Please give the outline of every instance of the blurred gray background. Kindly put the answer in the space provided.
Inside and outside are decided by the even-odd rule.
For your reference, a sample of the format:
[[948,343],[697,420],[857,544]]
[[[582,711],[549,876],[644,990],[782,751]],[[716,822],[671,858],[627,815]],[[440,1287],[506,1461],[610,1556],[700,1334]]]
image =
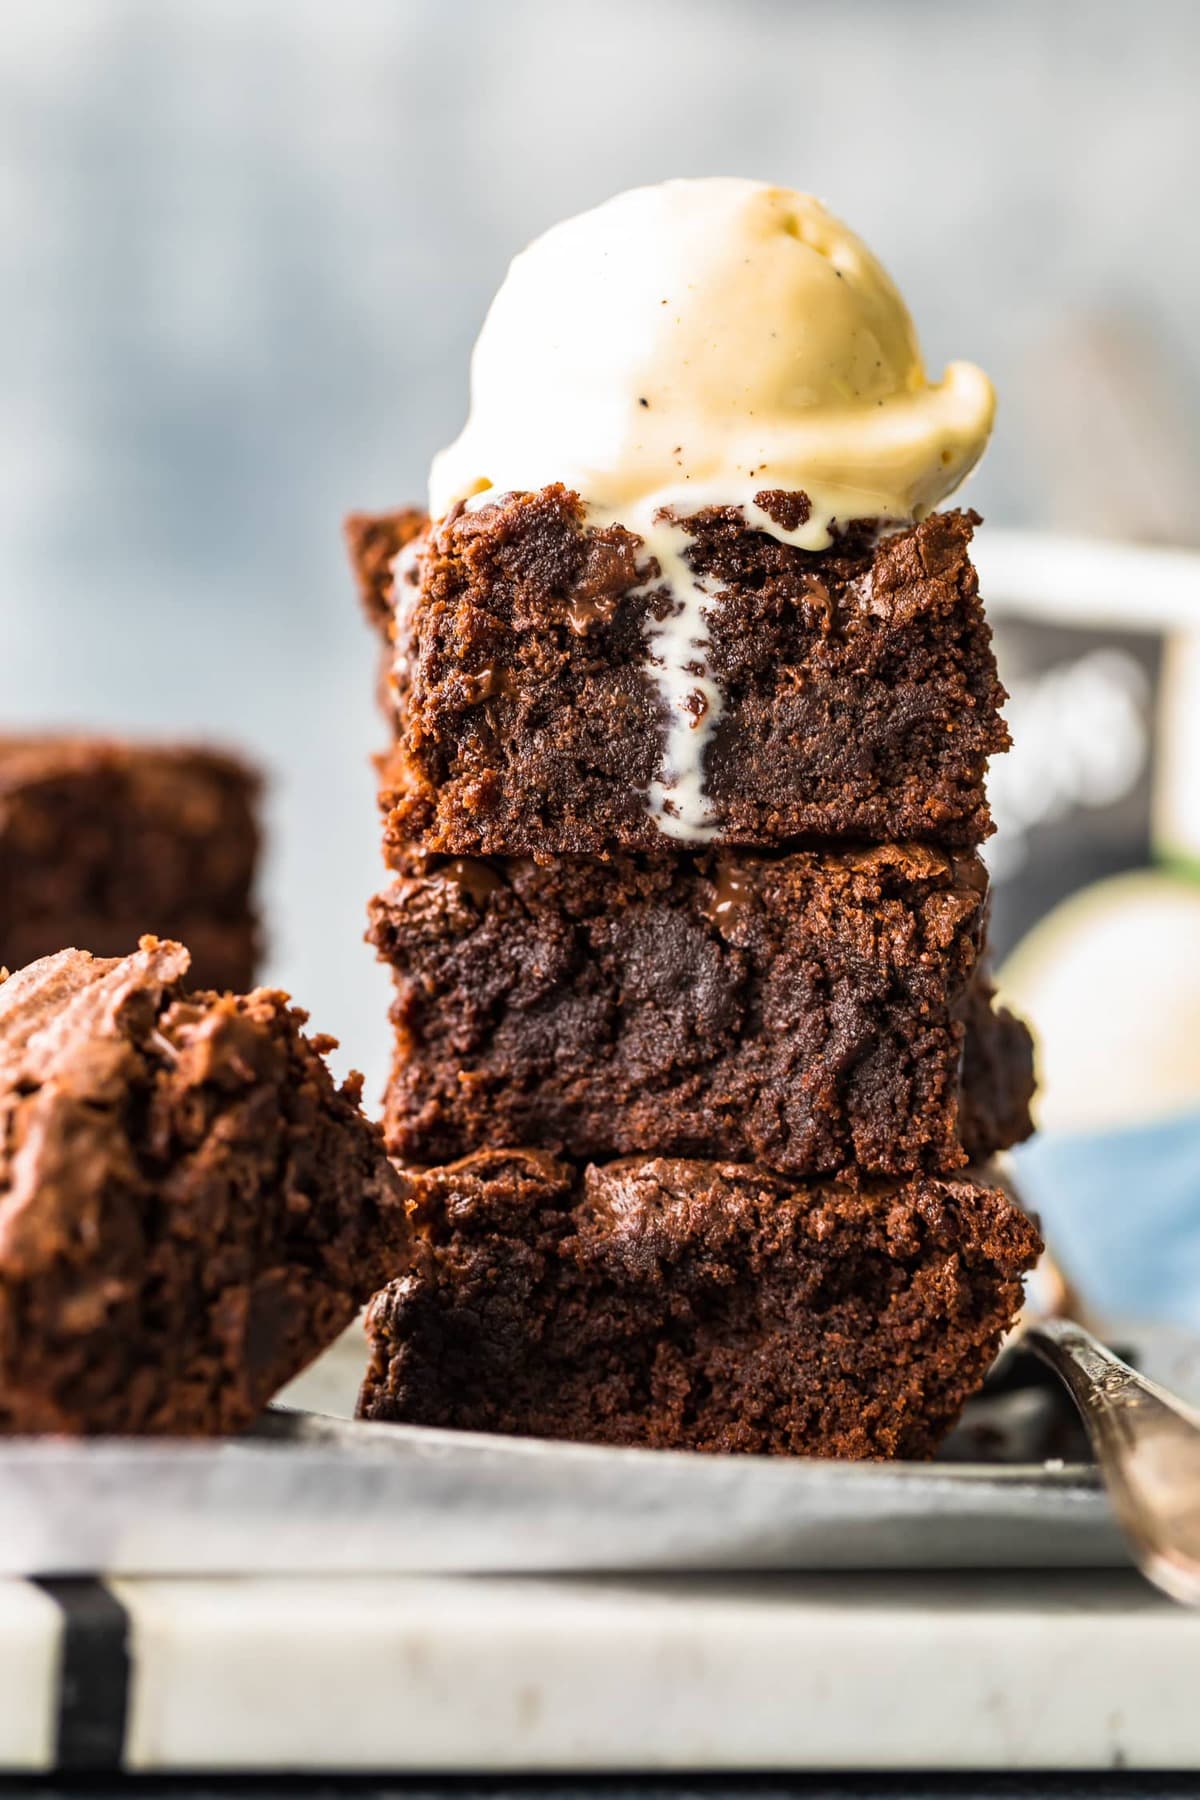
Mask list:
[[0,443],[0,723],[80,723],[246,744],[271,769],[270,966],[379,1088],[384,1065],[386,986],[361,941],[364,902],[380,876],[367,754],[381,737],[372,706],[373,651],[357,614],[338,534],[342,513],[420,497],[429,457],[461,424],[469,346],[510,255],[542,227],[623,187],[675,174],[738,173],[815,190],[867,237],[908,295],[932,369],[959,355],[983,362],[1001,389],[1001,425],[971,501],[998,523],[1051,524],[1101,490],[1092,527],[1139,531],[1120,482],[1061,481],[1061,446],[1091,435],[1058,378],[1081,340],[1114,335],[1181,420],[1194,410],[1200,378],[1200,237],[1196,231],[1200,6],[1185,0],[949,4],[949,0],[607,0],[606,5],[376,0],[6,0],[0,18]]

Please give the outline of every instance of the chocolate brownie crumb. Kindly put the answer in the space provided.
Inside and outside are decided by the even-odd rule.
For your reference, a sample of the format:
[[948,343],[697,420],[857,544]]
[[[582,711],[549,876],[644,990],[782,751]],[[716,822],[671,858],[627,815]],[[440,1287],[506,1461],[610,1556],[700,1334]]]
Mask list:
[[582,1160],[638,1153],[747,1160],[795,1175],[956,1169],[1028,1135],[1028,1035],[972,991],[986,911],[986,874],[978,857],[917,844],[842,851],[619,854],[608,860],[563,857],[544,867],[526,859],[408,859],[406,873],[372,903],[370,937],[395,976],[396,1057],[385,1109],[389,1148],[407,1162],[440,1163],[498,1143],[534,1143]]
[[322,1058],[334,1040],[303,1035],[305,1016],[281,993],[263,988],[244,996],[186,991],[189,957],[182,945],[145,938],[135,955],[111,961],[70,950],[35,963],[0,984],[0,1430],[8,1432],[216,1434],[248,1426],[272,1395],[338,1336],[372,1292],[404,1266],[409,1237],[403,1186],[388,1161],[377,1131],[360,1113],[358,1077],[337,1089]]
[[808,495],[800,491],[774,489],[760,491],[754,497],[756,503],[777,526],[786,531],[796,531],[806,524],[811,516],[811,505]]

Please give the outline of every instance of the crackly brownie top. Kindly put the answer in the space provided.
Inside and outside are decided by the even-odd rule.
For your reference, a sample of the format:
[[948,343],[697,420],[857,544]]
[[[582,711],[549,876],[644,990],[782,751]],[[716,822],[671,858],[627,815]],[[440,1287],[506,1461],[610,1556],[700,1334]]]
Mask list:
[[[789,600],[829,631],[846,611],[864,611],[878,619],[901,625],[917,613],[953,610],[978,588],[968,549],[979,515],[967,509],[933,513],[915,525],[880,536],[879,521],[859,520],[835,530],[833,542],[824,550],[806,551],[750,528],[738,507],[707,507],[684,520],[691,542],[688,559],[694,574],[721,587]],[[435,527],[421,548],[422,586],[426,595],[448,599],[459,590],[492,595],[515,629],[550,623],[565,624],[581,635],[611,617],[612,608],[629,589],[655,585],[656,565],[646,558],[640,536],[621,525],[589,526],[581,497],[557,483],[534,493],[508,495],[470,510],[457,509]],[[420,526],[412,513],[397,514],[396,537],[414,538]],[[786,521],[789,506],[805,503],[804,495],[767,495]],[[358,566],[364,584],[380,572],[378,562],[363,557]],[[811,575],[819,569],[822,584],[815,587]]]
[[[788,851],[702,850],[684,862],[669,851],[617,852],[606,860],[568,855],[541,866],[531,858],[447,858],[410,851],[397,856],[399,870],[391,885],[371,903],[369,937],[386,961],[404,958],[420,941],[455,943],[495,913],[500,920],[551,914],[566,927],[600,919],[605,947],[629,930],[640,967],[639,989],[653,964],[673,959],[699,981],[697,929],[714,945],[723,941],[772,962],[792,943],[808,940],[853,953],[859,982],[867,968],[908,967],[931,1005],[935,996],[962,988],[974,964],[987,912],[987,869],[978,855],[910,843],[848,848],[795,848]],[[670,908],[670,923],[658,922],[658,940],[644,940],[637,910]],[[494,975],[498,978],[515,943],[501,940]],[[690,954],[680,932],[692,932]]]
[[657,1265],[687,1256],[719,1256],[728,1245],[751,1238],[769,1255],[770,1241],[761,1241],[764,1225],[779,1217],[795,1244],[807,1241],[825,1256],[836,1246],[851,1259],[868,1236],[898,1258],[914,1255],[922,1239],[948,1237],[952,1221],[956,1253],[1022,1269],[1031,1260],[1038,1241],[1035,1227],[1000,1193],[961,1178],[919,1177],[905,1182],[815,1183],[805,1188],[755,1166],[673,1159],[631,1158],[587,1169],[584,1178],[584,1204],[578,1217],[580,1235],[628,1268],[650,1277]]
[[[631,590],[654,586],[657,568],[637,533],[619,524],[591,525],[579,495],[556,483],[536,492],[505,495],[470,510],[458,507],[421,538],[427,522],[412,508],[384,515],[352,515],[345,528],[365,610],[382,629],[395,621],[395,557],[410,545],[425,598],[449,602],[460,594],[489,599],[514,630],[564,624],[579,637],[611,622],[618,603]],[[880,536],[879,521],[857,520],[835,530],[833,543],[823,551],[802,550],[749,527],[738,507],[706,508],[685,519],[694,574],[730,591],[740,590],[797,605],[811,623],[829,632],[852,611],[900,625],[921,613],[951,612],[978,587],[968,548],[980,515],[969,509],[931,514],[913,526]],[[805,495],[762,494],[785,528]]]
[[837,1180],[797,1181],[750,1164],[636,1156],[577,1169],[542,1151],[487,1150],[408,1178],[417,1201],[414,1223],[431,1244],[521,1232],[536,1215],[561,1210],[563,1232],[577,1238],[592,1267],[620,1267],[641,1279],[654,1279],[656,1269],[678,1261],[721,1257],[730,1245],[749,1238],[767,1243],[774,1219],[795,1250],[806,1239],[824,1261],[837,1248],[852,1260],[868,1235],[899,1258],[915,1254],[921,1241],[952,1240],[956,1254],[992,1261],[1017,1273],[1031,1265],[1042,1245],[1035,1224],[1004,1192],[963,1175],[845,1183]]
[[[190,957],[183,945],[148,938],[131,957],[103,959],[72,948],[40,960],[0,981],[0,1103],[13,1108],[42,1088],[56,1087],[81,1102],[101,1103],[113,1091],[116,1076],[152,1027],[168,993],[176,990],[189,969]],[[11,1152],[12,1143],[3,1143],[0,1154]]]
[[127,1108],[132,1090],[153,1080],[149,1058],[173,1054],[165,1039],[155,1048],[159,1016],[187,973],[190,957],[180,944],[146,939],[135,956],[105,960],[71,949],[33,963],[0,984],[0,1273],[26,1280],[56,1268],[92,1266],[95,1275],[86,1289],[75,1288],[73,1305],[102,1316],[105,1292],[132,1246],[132,1218],[119,1236],[105,1198],[112,1183],[137,1179],[128,1139]]

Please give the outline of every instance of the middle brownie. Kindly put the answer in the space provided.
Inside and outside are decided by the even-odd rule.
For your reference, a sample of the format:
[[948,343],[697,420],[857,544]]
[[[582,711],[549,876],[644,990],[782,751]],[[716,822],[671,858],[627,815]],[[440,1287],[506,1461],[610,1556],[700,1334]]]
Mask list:
[[545,867],[527,859],[453,860],[414,857],[372,905],[369,937],[395,974],[396,1054],[384,1118],[389,1150],[411,1163],[443,1163],[490,1145],[530,1143],[577,1158],[608,1158],[639,1153],[755,1162],[788,1174],[947,1172],[1007,1146],[1028,1133],[1033,1053],[1026,1028],[994,1006],[979,963],[988,883],[979,858],[918,845],[888,845],[855,852],[624,854],[605,861],[570,856]]

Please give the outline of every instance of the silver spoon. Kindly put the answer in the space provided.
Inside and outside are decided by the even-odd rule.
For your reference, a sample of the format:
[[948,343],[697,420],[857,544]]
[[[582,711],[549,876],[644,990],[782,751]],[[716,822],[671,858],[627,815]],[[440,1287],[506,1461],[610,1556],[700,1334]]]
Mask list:
[[1078,1324],[1066,1318],[1029,1319],[1021,1333],[1021,1345],[1032,1350],[1064,1381],[1082,1418],[1117,1517],[1141,1571],[1149,1581],[1177,1602],[1200,1607],[1200,1414],[1135,1371]]

